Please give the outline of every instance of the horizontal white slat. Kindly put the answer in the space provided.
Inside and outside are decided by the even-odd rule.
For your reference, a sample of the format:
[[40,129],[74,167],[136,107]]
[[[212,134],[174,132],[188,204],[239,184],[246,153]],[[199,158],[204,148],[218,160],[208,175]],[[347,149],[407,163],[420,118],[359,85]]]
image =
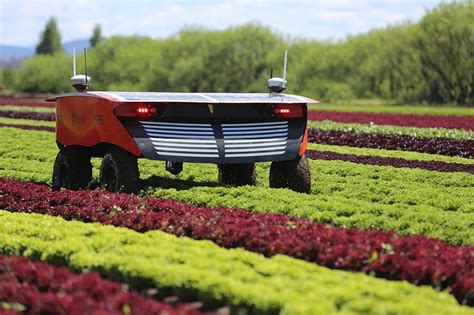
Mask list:
[[261,134],[276,133],[287,132],[288,130],[287,128],[275,129],[277,128],[270,130],[264,130],[246,131],[223,131],[224,137],[228,135],[236,135],[255,134]]
[[205,144],[201,143],[197,144],[184,143],[180,142],[177,143],[165,142],[152,141],[153,144],[158,146],[173,147],[183,147],[202,148],[217,148],[217,144]]
[[283,125],[288,124],[288,121],[279,121],[277,122],[269,122],[251,123],[235,123],[221,124],[222,127],[231,127],[250,126],[262,126],[279,125]]
[[287,128],[287,125],[278,125],[276,126],[258,126],[240,127],[224,127],[222,128],[224,132],[229,131],[233,131],[240,130],[245,131],[258,130],[273,129],[285,127]]
[[230,157],[228,158],[235,157],[248,157],[259,156],[276,155],[280,155],[285,153],[285,151],[269,151],[271,152],[259,153],[242,153],[230,154],[226,154],[225,157]]
[[157,153],[160,155],[171,156],[175,156],[194,157],[202,157],[217,158],[219,157],[218,154],[197,154],[183,153],[179,153],[163,151],[158,151],[157,149]]
[[226,149],[226,155],[227,153],[244,152],[256,152],[269,151],[280,150],[284,150],[287,148],[284,146],[273,146],[271,147],[249,148],[231,149]]
[[216,144],[216,140],[210,140],[192,139],[187,139],[189,138],[183,139],[169,138],[151,137],[150,140],[155,141],[161,141],[175,143],[173,142],[190,143],[209,143]]
[[217,148],[216,149],[212,149],[192,148],[178,148],[172,147],[174,148],[168,147],[163,147],[155,146],[155,149],[158,150],[165,150],[171,152],[184,152],[203,153],[218,153]]
[[191,123],[182,123],[166,122],[162,122],[144,121],[140,121],[141,124],[159,125],[178,126],[186,126],[205,127],[211,127],[211,124],[207,124]]
[[226,136],[223,138],[228,139],[249,139],[256,138],[275,137],[280,137],[287,136],[287,133],[273,133],[271,134],[252,135],[242,135],[230,136]]
[[205,127],[201,128],[195,127],[173,126],[161,125],[143,125],[144,128],[153,129],[159,129],[178,130],[183,130],[202,131],[208,131],[212,132],[214,130],[210,127]]
[[195,135],[193,134],[202,135],[206,135],[213,136],[213,132],[211,131],[181,131],[175,130],[157,129],[159,128],[153,129],[146,128],[144,129],[148,132],[157,132],[169,134],[186,134]]
[[150,138],[157,138],[155,137],[162,138],[170,138],[189,139],[215,139],[214,136],[196,135],[197,136],[189,135],[179,135],[175,134],[157,133],[149,132],[147,133]]
[[237,140],[225,139],[224,142],[226,145],[230,143],[269,143],[273,141],[286,141],[287,139],[287,137],[279,137],[277,138],[256,139],[241,139]]
[[231,144],[225,144],[225,148],[235,148],[254,147],[273,146],[282,145],[286,145],[287,141],[279,141],[277,142],[272,142],[254,143],[249,143]]

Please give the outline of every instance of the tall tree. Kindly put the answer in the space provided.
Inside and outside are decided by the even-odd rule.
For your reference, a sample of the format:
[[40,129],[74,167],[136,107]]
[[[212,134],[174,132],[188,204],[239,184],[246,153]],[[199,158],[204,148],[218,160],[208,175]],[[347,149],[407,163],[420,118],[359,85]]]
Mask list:
[[96,24],[93,30],[93,33],[91,38],[90,39],[90,43],[92,47],[95,47],[102,39],[102,35],[101,26],[98,24]]
[[48,20],[48,21],[43,32],[41,33],[40,37],[40,41],[36,48],[36,54],[52,54],[63,51],[61,44],[61,36],[58,28],[56,19],[53,17]]

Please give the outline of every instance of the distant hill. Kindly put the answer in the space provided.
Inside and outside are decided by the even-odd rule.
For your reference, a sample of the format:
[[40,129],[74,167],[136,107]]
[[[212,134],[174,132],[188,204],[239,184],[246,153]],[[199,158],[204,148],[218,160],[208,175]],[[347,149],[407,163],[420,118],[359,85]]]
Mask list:
[[[35,53],[35,46],[27,47],[0,44],[0,65],[8,67],[9,65],[12,67],[17,67],[20,63],[17,61],[33,56]],[[78,52],[82,51],[84,47],[89,48],[90,46],[89,39],[79,39],[64,43],[63,46],[64,51],[69,54],[72,54],[73,47],[76,47],[76,51]]]
[[35,47],[25,47],[6,45],[0,44],[0,59],[5,61],[7,60],[16,58],[17,59],[21,59],[32,56],[35,52]]

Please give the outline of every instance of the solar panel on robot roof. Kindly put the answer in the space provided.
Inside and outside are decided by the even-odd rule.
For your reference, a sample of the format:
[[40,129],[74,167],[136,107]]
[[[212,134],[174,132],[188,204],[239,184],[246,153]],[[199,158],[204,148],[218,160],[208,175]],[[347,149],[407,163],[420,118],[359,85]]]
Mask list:
[[301,96],[293,95],[269,93],[184,93],[162,92],[105,92],[99,91],[95,92],[91,91],[86,93],[70,93],[58,95],[54,99],[70,96],[97,96],[115,101],[126,102],[135,102],[139,101],[154,102],[185,103],[259,103],[274,103],[297,104],[301,104],[318,103],[315,100]]

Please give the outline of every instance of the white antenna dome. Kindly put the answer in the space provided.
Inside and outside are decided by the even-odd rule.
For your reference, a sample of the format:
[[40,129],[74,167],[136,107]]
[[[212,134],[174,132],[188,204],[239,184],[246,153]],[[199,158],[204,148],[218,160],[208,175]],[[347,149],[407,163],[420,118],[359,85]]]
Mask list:
[[283,78],[277,77],[271,77],[268,81],[268,88],[270,92],[279,93],[286,89],[286,82],[287,84],[286,78],[287,58],[288,52],[287,54],[287,50],[285,50],[284,61],[283,74]]
[[286,89],[286,86],[285,86],[287,82],[285,79],[278,77],[273,77],[268,80],[268,88],[271,92],[278,93],[279,93]]
[[[84,92],[88,89],[91,79],[87,74],[87,67],[85,62],[85,67],[86,75],[81,75],[83,74],[77,75],[76,72],[76,64],[75,51],[75,47],[73,47],[73,75],[70,79],[73,87],[79,92]],[[86,51],[84,48],[84,53],[85,61],[86,63]]]

